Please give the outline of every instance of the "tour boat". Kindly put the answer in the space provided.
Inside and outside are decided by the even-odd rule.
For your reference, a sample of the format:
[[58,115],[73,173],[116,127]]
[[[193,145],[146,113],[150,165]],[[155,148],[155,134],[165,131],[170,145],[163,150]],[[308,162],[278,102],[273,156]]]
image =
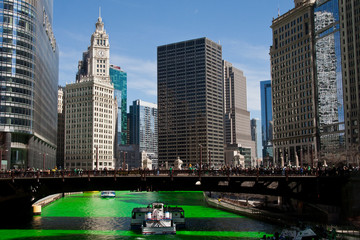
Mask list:
[[185,223],[184,210],[180,207],[173,207],[167,206],[163,203],[159,202],[155,202],[143,208],[134,208],[132,212],[131,227],[134,228],[141,228],[142,234],[146,235],[159,234],[176,234],[176,227],[185,227]]
[[104,198],[114,198],[116,195],[115,191],[101,191],[101,197]]

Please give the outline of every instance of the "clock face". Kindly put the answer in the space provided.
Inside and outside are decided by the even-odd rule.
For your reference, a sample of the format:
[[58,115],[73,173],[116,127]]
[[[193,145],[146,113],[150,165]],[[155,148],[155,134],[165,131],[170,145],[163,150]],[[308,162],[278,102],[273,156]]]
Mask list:
[[105,52],[103,50],[99,50],[98,49],[97,54],[99,57],[104,57],[105,56]]

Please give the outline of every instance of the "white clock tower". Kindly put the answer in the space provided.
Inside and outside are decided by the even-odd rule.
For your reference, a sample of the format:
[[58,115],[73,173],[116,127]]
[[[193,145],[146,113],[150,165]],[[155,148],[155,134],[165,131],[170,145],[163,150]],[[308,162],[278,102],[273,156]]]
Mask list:
[[114,98],[114,88],[111,82],[109,74],[109,37],[106,32],[100,15],[95,25],[97,27],[91,37],[91,42],[86,52],[83,53],[82,60],[79,61],[78,70],[75,83],[66,85],[65,104],[65,168],[70,169],[78,168],[90,170],[91,169],[114,169],[114,148],[116,127],[117,103]]
[[88,81],[97,81],[110,83],[109,69],[110,65],[109,61],[110,57],[110,52],[109,37],[104,28],[104,24],[100,15],[95,25],[96,27],[95,31],[92,35],[90,45],[87,51],[83,53],[83,59],[79,63],[78,67],[78,71],[76,79],[77,82]]
[[101,17],[100,15],[96,24],[96,28],[95,32],[91,35],[91,44],[89,48],[89,59],[90,57],[89,66],[89,75],[101,81],[110,81],[109,74],[109,65],[110,67],[109,60],[109,37],[104,28],[104,24]]

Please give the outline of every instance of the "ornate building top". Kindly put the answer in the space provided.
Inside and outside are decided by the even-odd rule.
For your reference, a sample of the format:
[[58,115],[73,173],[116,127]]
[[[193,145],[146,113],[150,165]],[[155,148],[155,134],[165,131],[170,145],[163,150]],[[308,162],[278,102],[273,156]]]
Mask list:
[[76,78],[76,82],[89,81],[98,81],[106,83],[110,83],[109,68],[109,58],[110,53],[109,48],[109,37],[104,28],[104,24],[102,20],[100,12],[99,11],[99,16],[97,21],[95,25],[95,30],[91,37],[91,42],[89,47],[87,51],[83,53],[83,60],[79,61],[78,68],[78,72]]

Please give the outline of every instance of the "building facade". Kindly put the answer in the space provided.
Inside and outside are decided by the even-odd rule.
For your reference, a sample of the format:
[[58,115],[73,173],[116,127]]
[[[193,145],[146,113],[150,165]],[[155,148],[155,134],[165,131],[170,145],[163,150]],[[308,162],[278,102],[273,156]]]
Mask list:
[[53,11],[53,0],[24,1],[4,0],[0,2],[1,15],[0,22],[0,87],[0,156],[2,169],[19,168],[32,168],[47,169],[55,167],[56,163],[57,117],[57,97],[59,53],[52,29]]
[[85,169],[113,169],[115,165],[114,158],[116,129],[117,104],[114,98],[114,88],[111,82],[109,72],[110,66],[109,62],[110,54],[109,37],[104,28],[104,24],[100,16],[97,22],[95,31],[91,37],[91,44],[86,52],[83,53],[83,58],[78,65],[78,72],[76,76],[76,82],[71,84],[66,85],[65,118],[65,168],[70,169],[78,168]]
[[65,91],[64,87],[59,86],[58,89],[58,121],[57,142],[56,161],[56,165],[58,169],[63,169],[64,167],[64,154],[65,126]]
[[345,151],[345,126],[344,111],[343,90],[341,49],[340,32],[339,5],[339,0],[329,0],[327,1],[317,1],[314,10],[315,43],[316,59],[317,99],[317,103],[318,125],[320,149],[319,154],[320,158],[329,158],[340,151]]
[[164,164],[168,162],[170,167],[179,156],[185,165],[192,164],[199,164],[209,163],[219,165],[224,163],[223,107],[222,53],[222,47],[214,42],[206,38],[201,38],[160,46],[157,50],[158,82],[159,158],[159,165]]
[[273,161],[273,148],[272,141],[273,137],[273,133],[272,102],[271,79],[270,80],[262,81],[260,83],[261,110],[261,125],[262,145],[263,149],[262,150],[262,154],[265,166],[272,165]]
[[315,51],[314,16],[314,6],[315,0],[305,0],[301,1],[295,1],[295,8],[273,20],[271,28],[273,32],[273,44],[270,49],[271,63],[271,77],[273,112],[273,136],[274,158],[276,165],[295,165],[297,161],[301,164],[316,165],[318,147],[316,101]]
[[158,110],[156,104],[150,103],[140,100],[135,100],[130,107],[130,144],[139,145],[139,150],[140,152],[144,151],[153,159],[157,160],[158,156]]
[[226,61],[222,61],[223,73],[224,97],[224,125],[225,163],[230,166],[232,160],[236,154],[233,150],[235,145],[243,148],[250,149],[251,156],[245,157],[245,167],[249,167],[255,165],[256,155],[256,150],[255,143],[252,139],[251,135],[250,120],[250,113],[247,108],[246,79],[242,71],[236,68],[230,63]]
[[359,157],[360,147],[360,70],[360,36],[359,38],[360,31],[359,27],[360,19],[360,2],[357,0],[345,0],[339,1],[340,25],[340,34],[342,54],[342,72],[344,95],[344,108],[346,137],[346,148],[348,161],[352,162],[357,161],[351,158],[356,155]]
[[110,65],[109,73],[111,81],[114,86],[114,96],[116,99],[118,108],[117,111],[116,137],[116,145],[123,145],[127,144],[127,73],[123,71],[119,66]]

